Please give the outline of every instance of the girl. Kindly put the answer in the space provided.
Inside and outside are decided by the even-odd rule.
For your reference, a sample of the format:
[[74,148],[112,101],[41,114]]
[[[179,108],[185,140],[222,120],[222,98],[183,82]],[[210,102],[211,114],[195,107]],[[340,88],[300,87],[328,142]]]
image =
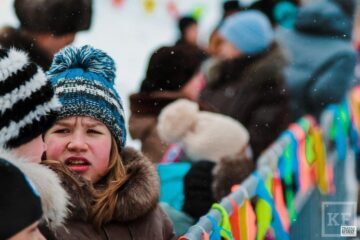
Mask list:
[[[126,133],[122,103],[119,95],[114,86],[115,66],[113,59],[100,50],[87,46],[79,48],[67,47],[56,55],[48,73],[63,106],[59,112],[56,122],[45,135],[45,141],[47,145],[46,158],[54,159],[66,165],[73,173],[73,178],[58,172],[63,180],[65,186],[70,194],[72,203],[71,216],[64,228],[60,228],[48,234],[47,238],[66,239],[170,239],[174,237],[171,224],[166,216],[160,209],[157,204],[159,196],[159,182],[158,177],[151,163],[142,155],[134,150],[125,147]],[[56,164],[51,166],[56,170]]]

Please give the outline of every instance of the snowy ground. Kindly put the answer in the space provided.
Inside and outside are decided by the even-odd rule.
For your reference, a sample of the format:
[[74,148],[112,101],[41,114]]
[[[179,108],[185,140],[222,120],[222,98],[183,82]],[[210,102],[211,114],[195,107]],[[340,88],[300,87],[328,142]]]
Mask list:
[[[122,5],[117,7],[112,4],[112,0],[94,0],[95,5],[94,9],[93,24],[91,30],[87,32],[79,33],[74,43],[76,45],[90,44],[107,52],[116,60],[118,70],[116,84],[123,98],[124,104],[127,111],[127,116],[129,116],[128,105],[128,95],[137,91],[139,84],[143,77],[150,54],[158,47],[165,44],[172,44],[177,38],[176,22],[172,16],[167,12],[167,6],[170,0],[155,0],[156,5],[154,11],[150,14],[145,12],[143,5],[143,0],[124,0]],[[219,19],[221,14],[221,0],[172,0],[175,3],[180,14],[187,14],[192,12],[196,8],[200,8],[204,9],[204,13],[200,23],[200,31],[199,42],[204,45],[207,41],[210,32]],[[14,13],[12,6],[13,0],[0,0],[0,27],[7,25],[17,26],[18,22]],[[139,144],[129,138],[128,144],[139,148]]]

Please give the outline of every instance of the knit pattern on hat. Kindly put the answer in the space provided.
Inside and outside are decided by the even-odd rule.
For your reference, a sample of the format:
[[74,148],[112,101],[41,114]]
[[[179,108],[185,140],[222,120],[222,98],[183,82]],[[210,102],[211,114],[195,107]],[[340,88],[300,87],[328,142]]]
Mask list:
[[253,10],[248,10],[235,14],[231,16],[226,19],[223,25],[220,29],[220,33],[223,37],[234,45],[238,49],[243,53],[251,55],[260,53],[267,49],[272,43],[274,38],[274,34],[269,20],[264,14],[259,11]]
[[48,129],[52,124],[54,119],[53,112],[60,107],[60,103],[58,99],[54,94],[50,81],[48,81],[45,74],[39,66],[29,61],[28,55],[22,51],[14,49],[0,49],[0,142],[0,147],[8,148],[12,149],[30,141]]
[[87,45],[79,48],[71,47],[65,48],[55,55],[53,62],[48,73],[51,81],[55,88],[55,92],[59,95],[60,100],[63,106],[58,114],[58,119],[61,119],[74,116],[86,116],[94,118],[104,123],[112,133],[120,148],[124,146],[126,141],[126,132],[124,111],[122,101],[114,85],[115,73],[116,71],[115,64],[112,58],[102,51]]

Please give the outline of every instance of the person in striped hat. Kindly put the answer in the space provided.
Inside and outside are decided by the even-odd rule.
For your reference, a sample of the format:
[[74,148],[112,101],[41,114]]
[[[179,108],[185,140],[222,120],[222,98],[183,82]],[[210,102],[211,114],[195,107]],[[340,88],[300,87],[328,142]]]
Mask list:
[[[39,164],[45,148],[41,135],[50,127],[55,119],[54,115],[61,105],[51,85],[41,67],[30,61],[27,53],[13,48],[8,49],[0,48],[0,158],[7,160],[8,164],[12,164],[21,170],[34,184],[38,190],[40,195],[43,215],[42,220],[50,228],[55,228],[61,226],[67,216],[68,195],[62,187],[59,179],[56,174],[47,167]],[[13,181],[1,182],[19,190],[21,186]],[[29,202],[25,199],[21,199],[24,205],[28,204],[29,208],[34,208],[38,206]],[[9,219],[5,218],[5,211],[0,210],[1,221],[8,223]],[[0,230],[11,230],[8,225],[0,224]],[[0,205],[7,196],[8,192],[5,191],[0,198]],[[21,223],[21,220],[15,218],[13,222]],[[0,169],[0,177],[5,173]],[[27,214],[25,211],[17,215]],[[3,235],[0,234],[0,239],[4,239]],[[12,206],[5,204],[4,208]]]
[[36,162],[40,162],[41,156],[45,149],[41,134],[47,130],[52,124],[55,118],[53,114],[61,105],[51,85],[41,67],[29,60],[28,54],[15,48],[5,49],[0,49],[0,148],[7,149],[20,156],[25,156],[30,160]]

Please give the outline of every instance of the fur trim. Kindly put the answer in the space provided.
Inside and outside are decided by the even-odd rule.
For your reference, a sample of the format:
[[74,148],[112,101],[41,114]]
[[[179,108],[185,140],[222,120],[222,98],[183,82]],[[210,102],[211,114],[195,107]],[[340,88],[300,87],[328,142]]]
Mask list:
[[[134,220],[146,214],[155,208],[159,199],[159,181],[157,173],[152,163],[140,153],[130,148],[124,148],[121,154],[125,167],[130,175],[128,181],[118,190],[118,200],[113,220],[123,222]],[[66,169],[61,169],[63,165],[46,161],[45,164],[50,164],[51,168],[57,172],[62,180],[63,186],[69,193],[71,197],[72,207],[70,208],[71,214],[69,220],[73,220],[88,221],[90,211],[93,197],[91,184],[80,176]],[[101,182],[106,182],[106,179],[102,179]]]
[[249,139],[249,135],[246,129],[237,121],[227,116],[219,114],[203,111],[199,112],[197,104],[191,102],[187,100],[178,100],[165,108],[160,115],[157,127],[160,138],[169,143],[177,142],[182,144],[187,155],[193,160],[198,160],[205,159],[213,161],[219,161],[223,157],[240,153],[248,145]]
[[69,197],[67,193],[62,187],[59,179],[55,173],[45,166],[38,164],[30,162],[24,158],[17,157],[14,155],[4,150],[0,150],[0,157],[5,159],[10,162],[17,167],[33,182],[37,189],[40,193],[43,211],[43,220],[48,224],[51,229],[54,229],[63,225],[65,219],[67,218],[68,214]]
[[157,127],[158,133],[161,139],[169,143],[174,143],[180,141],[193,127],[197,120],[197,115],[199,111],[199,108],[197,104],[188,100],[180,99],[164,108],[160,115],[158,119],[158,123]]
[[159,200],[159,193],[160,189],[159,178],[153,164],[145,157],[140,153],[130,148],[125,148],[121,155],[127,170],[130,175],[129,179],[122,189],[119,191],[117,207],[117,211],[114,218],[119,221],[124,222],[134,220],[146,214],[155,208]]

